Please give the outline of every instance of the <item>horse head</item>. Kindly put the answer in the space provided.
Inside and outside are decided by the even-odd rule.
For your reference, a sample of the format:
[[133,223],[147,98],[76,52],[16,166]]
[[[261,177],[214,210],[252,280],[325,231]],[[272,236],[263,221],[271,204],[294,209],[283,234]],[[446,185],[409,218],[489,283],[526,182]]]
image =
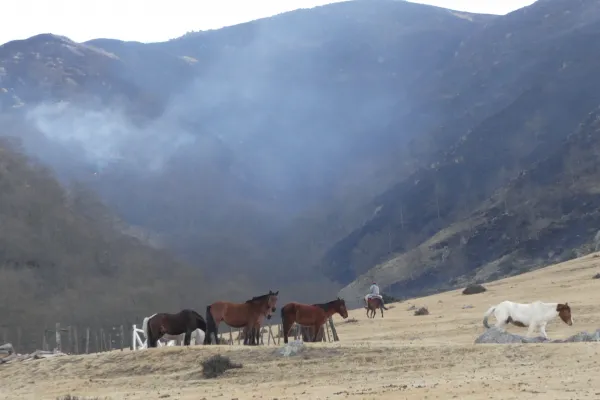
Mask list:
[[570,306],[566,303],[562,304],[558,303],[556,310],[557,311],[559,316],[566,324],[570,326],[573,325],[573,320],[572,318]]
[[268,307],[270,307],[270,311],[268,315],[269,320],[270,319],[272,312],[273,314],[276,310],[276,304],[278,299],[278,295],[279,291],[273,293],[270,289],[268,299]]
[[344,300],[339,297],[338,296],[334,303],[335,310],[345,319],[349,316],[348,315],[347,309],[345,304],[345,300]]
[[276,311],[277,298],[279,291],[273,292],[270,290],[268,294],[263,295],[255,297],[245,302],[247,303],[251,303],[260,309],[260,313],[268,319],[271,319],[272,313]]

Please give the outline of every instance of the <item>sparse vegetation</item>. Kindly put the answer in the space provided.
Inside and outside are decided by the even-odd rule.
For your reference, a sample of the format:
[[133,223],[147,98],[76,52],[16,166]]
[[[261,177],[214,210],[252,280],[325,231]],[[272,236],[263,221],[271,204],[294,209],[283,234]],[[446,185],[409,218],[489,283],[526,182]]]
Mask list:
[[594,275],[592,279],[600,279],[600,273],[596,273],[598,274]]
[[203,376],[210,379],[215,378],[221,375],[226,371],[230,369],[242,368],[241,364],[232,363],[229,357],[219,355],[215,355],[206,360],[202,362],[203,370]]
[[347,324],[358,323],[358,320],[355,318],[349,318],[345,320],[345,321],[343,322]]
[[487,291],[487,290],[483,285],[479,284],[471,284],[466,287],[462,292],[463,295],[469,295],[483,293]]
[[[5,141],[0,141],[0,219],[2,223],[0,240],[0,312],[11,325],[20,327],[22,332],[20,353],[41,349],[41,332],[56,323],[86,325],[90,327],[124,325],[129,326],[151,312],[158,310],[176,310],[210,297],[210,286],[204,283],[202,273],[176,260],[164,251],[151,248],[135,238],[121,233],[122,223],[115,218],[90,191],[80,185],[72,185],[68,190],[64,190],[49,171],[30,161],[20,153],[18,147]],[[8,340],[15,340],[16,331],[11,329]]]

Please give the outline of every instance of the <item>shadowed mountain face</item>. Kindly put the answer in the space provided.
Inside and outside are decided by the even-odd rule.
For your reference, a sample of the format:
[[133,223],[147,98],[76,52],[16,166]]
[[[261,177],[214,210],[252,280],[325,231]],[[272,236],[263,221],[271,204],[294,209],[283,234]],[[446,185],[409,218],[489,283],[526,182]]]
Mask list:
[[[306,296],[306,287],[314,287],[313,296],[349,283],[383,263],[421,250],[424,243],[463,222],[473,227],[472,212],[488,203],[491,195],[519,173],[560,150],[562,142],[600,101],[594,72],[597,68],[599,2],[546,0],[503,17],[461,13],[412,3],[379,0],[347,2],[289,13],[220,30],[192,33],[168,42],[147,44],[100,39],[82,43],[47,34],[0,46],[0,107],[6,116],[4,135],[19,136],[28,154],[51,166],[64,184],[76,180],[95,190],[111,209],[141,237],[176,253],[199,267],[212,281],[228,281],[233,276],[262,285],[287,285],[290,293]],[[389,272],[381,284],[401,294],[410,288],[416,292],[439,287],[458,277],[466,277],[492,259],[478,246],[435,279],[429,277],[428,262],[410,263],[408,275]],[[538,253],[523,251],[524,269]]]

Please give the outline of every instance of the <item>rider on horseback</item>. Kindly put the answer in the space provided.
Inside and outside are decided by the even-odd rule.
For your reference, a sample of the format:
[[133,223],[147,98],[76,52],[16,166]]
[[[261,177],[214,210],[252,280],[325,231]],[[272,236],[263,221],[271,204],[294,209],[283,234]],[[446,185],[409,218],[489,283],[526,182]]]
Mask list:
[[370,288],[370,293],[365,296],[364,301],[365,299],[365,304],[368,304],[368,300],[371,298],[378,298],[381,300],[382,306],[384,310],[389,310],[385,306],[383,297],[380,295],[380,291],[379,288],[375,282],[373,282]]

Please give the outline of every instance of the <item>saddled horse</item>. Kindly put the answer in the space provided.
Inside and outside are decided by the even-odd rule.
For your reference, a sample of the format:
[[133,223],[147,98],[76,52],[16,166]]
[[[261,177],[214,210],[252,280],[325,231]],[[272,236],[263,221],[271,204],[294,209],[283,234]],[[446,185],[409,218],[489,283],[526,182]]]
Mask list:
[[185,309],[175,314],[165,313],[158,313],[143,319],[142,328],[147,339],[147,348],[157,347],[157,341],[166,334],[171,335],[178,335],[185,334],[184,341],[184,345],[190,345],[191,335],[197,328],[206,332],[207,326],[206,322],[202,316],[195,311],[190,309]]
[[[236,328],[241,328],[246,327],[251,334],[259,322],[261,317],[271,318],[271,315],[276,309],[277,298],[279,291],[275,292],[270,291],[267,294],[254,297],[244,303],[236,303],[220,301],[215,302],[208,306],[206,310],[207,329],[204,344],[211,344],[212,340],[211,335],[214,335],[215,341],[218,344],[218,327],[220,322],[224,322],[231,327]],[[247,344],[249,338],[245,338],[244,344]]]
[[328,318],[337,313],[345,319],[348,317],[345,301],[339,297],[335,300],[327,303],[311,305],[293,302],[287,304],[281,308],[281,315],[283,327],[284,343],[288,343],[288,335],[290,330],[294,323],[304,326],[311,326],[314,330],[313,341],[316,341],[320,328]]
[[376,310],[379,309],[381,310],[381,316],[383,319],[383,309],[384,311],[383,302],[379,297],[372,297],[366,300],[368,305],[366,306],[367,312],[367,317],[370,318],[374,318],[376,314]]

